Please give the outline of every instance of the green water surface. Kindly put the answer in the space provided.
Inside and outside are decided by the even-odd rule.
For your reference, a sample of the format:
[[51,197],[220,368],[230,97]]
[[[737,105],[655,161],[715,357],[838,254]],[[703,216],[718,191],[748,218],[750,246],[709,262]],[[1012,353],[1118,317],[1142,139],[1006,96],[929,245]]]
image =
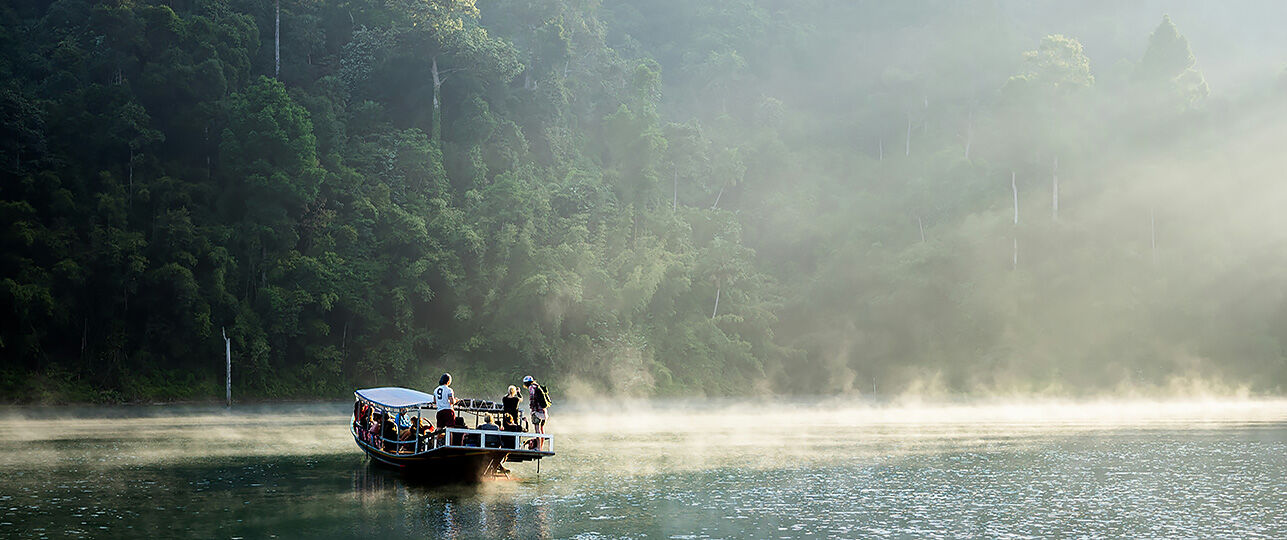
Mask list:
[[[342,406],[265,407],[228,414],[219,409],[81,411],[72,418],[43,414],[13,414],[1,424],[0,538],[875,538],[1182,537],[1287,538],[1287,422],[1273,419],[1125,424],[998,424],[800,425],[797,430],[747,433],[739,428],[621,431],[554,416],[558,455],[540,465],[515,464],[512,479],[473,485],[432,485],[372,466],[349,440]],[[568,420],[568,432],[558,432],[559,418]]]

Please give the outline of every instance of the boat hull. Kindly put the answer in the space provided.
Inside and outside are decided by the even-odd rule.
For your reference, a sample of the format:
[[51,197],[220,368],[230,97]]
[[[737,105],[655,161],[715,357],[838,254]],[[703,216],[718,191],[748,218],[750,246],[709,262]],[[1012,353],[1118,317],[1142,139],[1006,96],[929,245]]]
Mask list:
[[534,460],[554,455],[554,453],[532,450],[453,446],[445,446],[417,454],[393,453],[386,452],[362,440],[353,431],[354,441],[366,454],[374,464],[399,471],[407,475],[437,482],[478,482],[502,474],[504,463]]
[[[477,482],[493,476],[504,459],[503,455],[498,456],[488,452],[471,452],[461,451],[432,456],[401,456],[391,455],[363,446],[364,451],[374,464],[426,479],[448,482]],[[437,452],[447,452],[445,448]]]

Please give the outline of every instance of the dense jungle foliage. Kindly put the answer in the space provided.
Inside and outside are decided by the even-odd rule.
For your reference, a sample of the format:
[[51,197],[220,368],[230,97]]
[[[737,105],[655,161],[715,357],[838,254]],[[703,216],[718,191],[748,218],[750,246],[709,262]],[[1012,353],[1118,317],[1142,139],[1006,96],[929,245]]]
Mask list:
[[207,399],[223,395],[224,333],[231,341],[235,397],[344,397],[355,385],[433,386],[443,369],[453,372],[463,393],[497,394],[525,373],[548,381],[557,395],[966,392],[1083,392],[1208,384],[1275,392],[1287,378],[1284,229],[1271,209],[1287,192],[1274,185],[1282,88],[1271,84],[1215,99],[1185,37],[1161,11],[1143,4],[1092,17],[1055,3],[609,0],[15,0],[0,6],[0,388],[5,401],[111,401]]

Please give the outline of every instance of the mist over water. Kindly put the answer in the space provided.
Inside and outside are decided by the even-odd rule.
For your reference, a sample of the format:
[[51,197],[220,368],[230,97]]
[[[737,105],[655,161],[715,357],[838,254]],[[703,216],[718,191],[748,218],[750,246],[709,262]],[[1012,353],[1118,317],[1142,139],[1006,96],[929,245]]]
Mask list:
[[703,537],[1194,536],[1276,537],[1286,533],[1282,503],[1287,486],[1287,400],[1204,400],[1181,401],[1027,402],[883,404],[833,400],[808,402],[690,401],[581,402],[556,408],[550,427],[559,454],[540,465],[512,464],[513,478],[471,486],[434,486],[371,466],[347,435],[347,404],[221,408],[133,408],[6,411],[0,425],[0,465],[9,472],[0,486],[0,537],[30,537],[392,537]]

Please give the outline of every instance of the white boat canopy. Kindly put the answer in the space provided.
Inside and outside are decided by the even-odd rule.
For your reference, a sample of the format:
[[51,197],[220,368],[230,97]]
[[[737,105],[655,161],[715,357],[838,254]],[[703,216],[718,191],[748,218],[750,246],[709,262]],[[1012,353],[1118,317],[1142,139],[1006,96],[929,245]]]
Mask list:
[[378,388],[362,389],[355,391],[356,395],[367,401],[390,408],[406,408],[432,404],[434,399],[430,394],[411,389],[398,387],[382,387]]

